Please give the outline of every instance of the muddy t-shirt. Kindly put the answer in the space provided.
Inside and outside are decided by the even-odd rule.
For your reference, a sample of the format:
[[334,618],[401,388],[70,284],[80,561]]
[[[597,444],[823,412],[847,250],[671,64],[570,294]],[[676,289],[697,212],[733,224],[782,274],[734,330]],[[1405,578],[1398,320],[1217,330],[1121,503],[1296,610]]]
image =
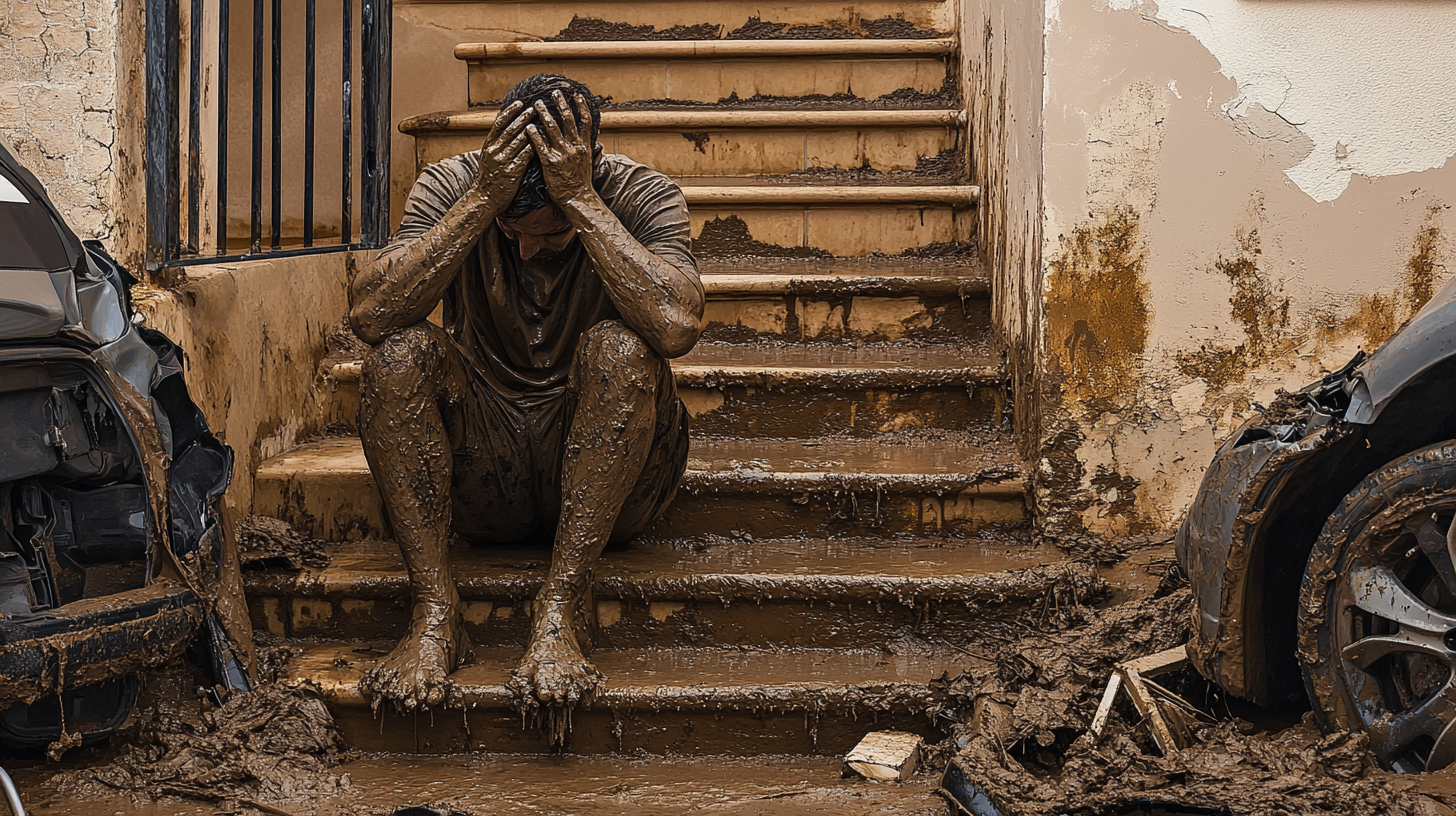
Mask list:
[[[579,237],[554,256],[522,261],[516,246],[492,221],[465,259],[459,274],[444,296],[444,324],[479,381],[523,407],[550,401],[563,392],[579,336],[599,322],[620,317]],[[696,263],[690,251],[690,226],[686,202],[678,186],[664,175],[622,156],[604,153],[594,171],[594,188],[636,241],[664,261],[696,276]],[[471,152],[445,159],[425,169],[412,189],[399,230],[382,255],[394,251],[428,231],[476,181],[479,153]]]

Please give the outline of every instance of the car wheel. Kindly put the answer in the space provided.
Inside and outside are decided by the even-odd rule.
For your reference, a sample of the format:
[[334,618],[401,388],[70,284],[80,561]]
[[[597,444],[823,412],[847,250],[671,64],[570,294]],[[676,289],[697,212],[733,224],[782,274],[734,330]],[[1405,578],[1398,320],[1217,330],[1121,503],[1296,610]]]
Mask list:
[[1455,439],[1405,456],[1374,472],[1345,497],[1327,521],[1311,553],[1303,580],[1298,617],[1299,658],[1318,721],[1326,731],[1346,730],[1367,732],[1374,755],[1383,766],[1403,773],[1436,770],[1456,761],[1456,578],[1456,448]]

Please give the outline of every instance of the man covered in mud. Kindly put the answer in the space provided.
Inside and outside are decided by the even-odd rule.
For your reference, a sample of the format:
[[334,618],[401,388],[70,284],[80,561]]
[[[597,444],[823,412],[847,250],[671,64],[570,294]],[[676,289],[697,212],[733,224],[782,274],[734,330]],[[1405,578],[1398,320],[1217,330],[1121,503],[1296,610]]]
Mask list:
[[[601,148],[599,105],[584,84],[544,73],[523,81],[508,94],[483,148],[435,163],[416,180],[397,236],[353,282],[351,321],[358,336],[373,346],[363,364],[360,424],[364,452],[382,495],[409,574],[414,603],[411,631],[362,681],[365,692],[411,710],[443,702],[449,673],[470,654],[447,551],[452,532],[474,543],[553,540],[550,571],[534,602],[530,646],[510,682],[526,705],[570,706],[592,694],[602,679],[587,658],[590,572],[606,544],[635,537],[663,513],[686,466],[687,414],[676,392],[667,360],[689,352],[700,334],[705,295],[689,247],[689,218],[682,191],[663,174]],[[426,321],[442,299],[445,329]]]

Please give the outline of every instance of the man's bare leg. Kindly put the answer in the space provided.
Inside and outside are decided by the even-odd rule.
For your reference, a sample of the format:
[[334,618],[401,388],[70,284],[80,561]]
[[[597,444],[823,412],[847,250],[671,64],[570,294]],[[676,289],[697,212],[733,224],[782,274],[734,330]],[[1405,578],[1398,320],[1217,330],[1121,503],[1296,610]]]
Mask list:
[[526,655],[510,682],[526,703],[568,708],[594,694],[602,678],[584,654],[583,632],[589,631],[589,617],[596,613],[586,605],[592,569],[603,550],[647,460],[653,439],[657,396],[667,363],[639,335],[617,320],[597,325],[581,338],[570,375],[570,385],[579,400],[568,434],[562,468],[562,503],[549,574],[534,603],[532,636]]
[[367,355],[362,371],[360,431],[366,457],[382,496],[409,575],[413,601],[411,628],[393,651],[361,680],[361,690],[378,702],[385,698],[409,710],[443,703],[449,675],[469,651],[457,591],[448,562],[448,545],[451,527],[451,488],[452,454],[439,404],[451,389],[463,388],[457,361],[443,332],[434,326],[414,326],[387,338]]

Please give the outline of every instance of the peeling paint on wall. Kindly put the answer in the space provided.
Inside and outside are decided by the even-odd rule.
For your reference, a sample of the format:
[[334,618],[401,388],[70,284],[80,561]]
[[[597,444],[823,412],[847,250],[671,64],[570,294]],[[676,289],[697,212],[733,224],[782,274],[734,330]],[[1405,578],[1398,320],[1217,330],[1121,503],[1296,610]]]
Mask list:
[[1406,2],[1331,2],[1315,8],[1303,3],[1250,3],[1239,0],[1182,0],[1157,4],[1156,18],[1191,33],[1218,59],[1221,73],[1237,82],[1237,96],[1221,103],[1225,113],[1236,121],[1259,107],[1282,119],[1310,139],[1309,153],[1285,169],[1288,178],[1317,202],[1331,201],[1343,194],[1355,174],[1376,178],[1439,168],[1456,153],[1456,63],[1448,58],[1456,38],[1456,23],[1447,4],[1425,0]]

